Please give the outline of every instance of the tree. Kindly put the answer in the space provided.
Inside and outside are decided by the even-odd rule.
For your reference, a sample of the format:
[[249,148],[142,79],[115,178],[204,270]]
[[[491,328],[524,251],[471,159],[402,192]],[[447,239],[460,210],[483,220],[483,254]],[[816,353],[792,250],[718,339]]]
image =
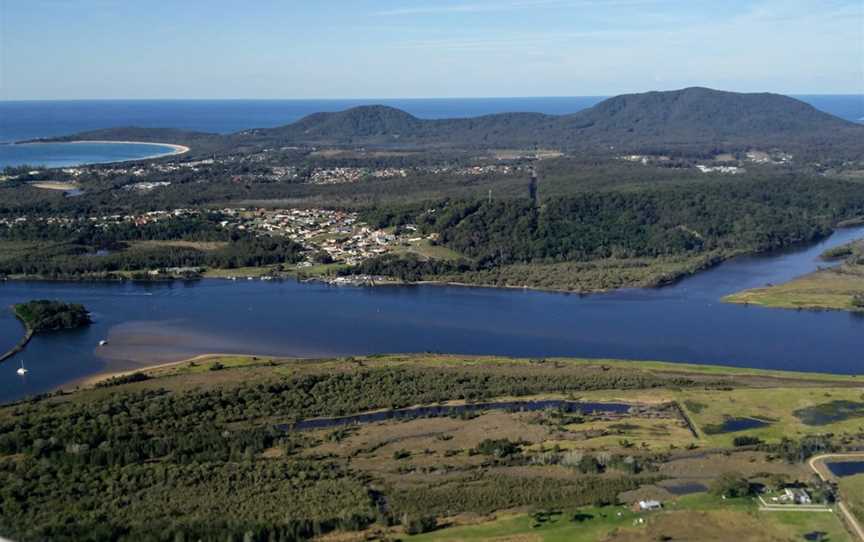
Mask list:
[[752,493],[751,486],[748,480],[733,473],[724,473],[715,480],[710,489],[712,494],[728,498],[735,498],[748,496]]

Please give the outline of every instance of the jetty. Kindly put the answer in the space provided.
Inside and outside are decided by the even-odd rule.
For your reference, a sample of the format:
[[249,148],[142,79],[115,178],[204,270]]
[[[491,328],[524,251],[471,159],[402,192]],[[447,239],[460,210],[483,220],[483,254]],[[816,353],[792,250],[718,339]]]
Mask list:
[[11,358],[20,352],[23,351],[34,335],[34,330],[28,326],[22,320],[22,324],[25,326],[26,332],[23,338],[14,346],[6,352],[0,355],[0,363],[1,363]]

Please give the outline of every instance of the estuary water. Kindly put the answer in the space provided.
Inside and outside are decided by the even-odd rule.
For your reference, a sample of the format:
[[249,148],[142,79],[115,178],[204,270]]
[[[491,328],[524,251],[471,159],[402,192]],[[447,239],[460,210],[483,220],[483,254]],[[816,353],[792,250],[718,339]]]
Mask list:
[[[846,374],[864,373],[864,316],[842,312],[790,311],[720,303],[720,297],[742,289],[785,281],[825,265],[817,256],[826,249],[864,236],[864,227],[840,230],[819,244],[773,254],[738,258],[661,289],[635,289],[585,296],[537,291],[426,285],[418,286],[339,287],[316,283],[206,280],[198,282],[150,283],[96,283],[0,282],[0,308],[31,299],[48,298],[82,303],[92,311],[95,323],[87,329],[37,336],[23,353],[0,366],[0,402],[42,392],[101,371],[129,369],[216,352],[308,357],[403,352],[433,352],[522,356],[571,356],[673,361]],[[0,352],[14,345],[24,331],[8,310],[0,310]],[[30,371],[24,379],[14,373],[22,358]],[[96,346],[102,338],[111,341],[105,348]]]

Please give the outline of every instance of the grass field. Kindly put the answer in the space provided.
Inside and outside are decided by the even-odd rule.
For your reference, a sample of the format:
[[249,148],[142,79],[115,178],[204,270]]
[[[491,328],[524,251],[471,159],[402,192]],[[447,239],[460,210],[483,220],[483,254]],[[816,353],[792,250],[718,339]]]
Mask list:
[[229,244],[225,242],[190,241],[178,240],[149,240],[145,241],[137,241],[130,243],[130,249],[136,249],[143,250],[160,247],[185,248],[190,248],[205,251],[214,251],[225,247]]
[[394,250],[394,254],[414,254],[423,259],[445,260],[450,261],[457,260],[463,257],[460,253],[441,245],[432,245],[428,239],[424,239],[411,243],[407,246],[397,246]]
[[[857,404],[862,402],[862,387],[833,387],[823,386],[814,381],[811,387],[757,387],[750,388],[744,387],[728,390],[652,390],[629,393],[588,392],[580,396],[588,400],[604,400],[629,399],[635,401],[678,401],[696,427],[700,435],[700,444],[710,447],[729,447],[734,437],[744,435],[755,436],[770,442],[776,442],[785,437],[796,439],[806,435],[825,433],[856,433],[864,431],[864,408],[852,412],[844,419],[818,424],[807,424],[804,419],[795,415],[795,411],[816,408],[831,414],[834,402],[847,402]],[[706,433],[706,427],[721,425],[728,418],[756,418],[768,422],[767,426],[739,431],[711,434]],[[661,444],[665,439],[658,439],[655,444]]]
[[864,241],[856,240],[823,252],[820,257],[826,261],[847,260],[839,266],[820,270],[794,279],[786,283],[747,290],[727,296],[722,301],[733,303],[758,305],[767,307],[793,309],[822,309],[856,311],[864,311],[864,307],[857,306],[853,301],[854,296],[864,294],[864,266],[859,263],[864,247]]
[[839,483],[840,491],[846,504],[850,511],[858,518],[859,522],[864,522],[864,474],[860,474],[853,476],[841,477]]
[[822,270],[794,279],[787,283],[742,291],[725,297],[723,301],[732,303],[756,305],[775,308],[798,309],[825,309],[859,311],[864,309],[853,306],[852,299],[855,294],[864,294],[864,269],[859,266],[844,265],[838,269]]
[[721,500],[706,493],[680,498],[667,504],[662,512],[636,513],[625,507],[583,508],[562,511],[544,517],[531,514],[502,515],[495,520],[475,525],[446,528],[430,533],[409,537],[408,540],[419,542],[497,541],[502,542],[644,542],[666,540],[738,541],[742,542],[804,540],[805,535],[816,532],[823,533],[823,540],[834,542],[849,541],[849,537],[835,514],[822,512],[760,512],[752,499]]

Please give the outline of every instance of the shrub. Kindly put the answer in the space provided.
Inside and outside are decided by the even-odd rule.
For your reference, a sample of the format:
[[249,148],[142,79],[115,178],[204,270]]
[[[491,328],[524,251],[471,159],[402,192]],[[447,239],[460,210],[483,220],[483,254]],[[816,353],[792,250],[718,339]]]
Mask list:
[[432,516],[428,516],[412,517],[407,515],[403,517],[402,523],[407,534],[412,535],[420,534],[433,531],[437,528],[437,519]]
[[733,445],[737,447],[756,445],[762,444],[762,440],[760,438],[752,436],[738,436],[733,439]]

